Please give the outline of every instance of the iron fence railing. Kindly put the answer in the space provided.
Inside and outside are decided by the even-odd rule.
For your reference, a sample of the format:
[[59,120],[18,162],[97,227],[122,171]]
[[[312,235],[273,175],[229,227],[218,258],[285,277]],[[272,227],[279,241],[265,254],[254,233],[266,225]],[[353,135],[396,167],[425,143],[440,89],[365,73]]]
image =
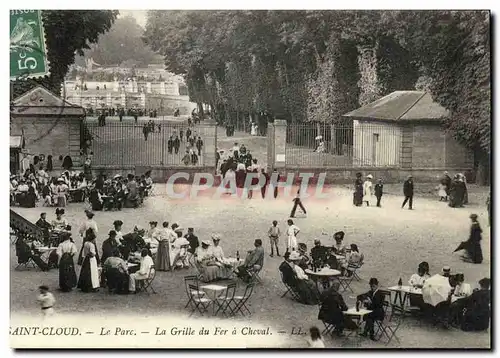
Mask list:
[[[89,150],[93,152],[93,166],[100,167],[124,167],[145,166],[172,167],[215,166],[216,126],[200,124],[191,126],[186,124],[167,122],[160,120],[152,120],[153,126],[149,126],[147,121],[137,123],[113,122],[107,123],[103,126],[93,121],[86,121],[84,125],[92,137]],[[190,137],[197,137],[194,143],[187,141],[187,130],[191,131]],[[188,162],[185,154],[196,152],[196,161],[191,154]],[[177,149],[174,144],[176,135],[179,139],[179,145]],[[198,137],[203,141],[200,150],[197,145]],[[169,149],[169,140],[173,147]]]
[[347,168],[358,167],[400,167],[401,155],[401,128],[388,124],[380,124],[356,122],[348,125],[336,125],[312,123],[288,125],[287,129],[286,152],[286,165],[298,167],[343,167]]

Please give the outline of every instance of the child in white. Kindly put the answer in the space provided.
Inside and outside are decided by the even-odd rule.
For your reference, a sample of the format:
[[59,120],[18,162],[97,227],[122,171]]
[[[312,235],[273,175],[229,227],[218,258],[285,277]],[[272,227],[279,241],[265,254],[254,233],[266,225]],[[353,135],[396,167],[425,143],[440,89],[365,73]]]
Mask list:
[[45,318],[54,314],[54,310],[53,307],[55,303],[55,299],[52,293],[50,292],[48,287],[44,285],[43,285],[39,287],[40,294],[37,299],[37,300],[41,306],[42,314]]

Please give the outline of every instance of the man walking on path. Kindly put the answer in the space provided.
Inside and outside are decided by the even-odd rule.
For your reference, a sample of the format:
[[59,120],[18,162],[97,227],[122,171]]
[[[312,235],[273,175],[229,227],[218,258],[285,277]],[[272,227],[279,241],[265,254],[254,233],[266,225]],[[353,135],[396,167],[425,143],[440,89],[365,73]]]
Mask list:
[[402,208],[404,208],[407,202],[409,202],[409,210],[413,210],[412,206],[413,206],[414,185],[412,176],[410,175],[406,181],[404,183],[403,187],[403,191],[405,198],[402,204]]
[[306,210],[301,201],[300,194],[300,187],[297,192],[296,198],[293,199],[294,203],[294,205],[291,212],[290,217],[294,219],[297,207],[300,207],[301,211],[302,210],[305,215],[307,214]]

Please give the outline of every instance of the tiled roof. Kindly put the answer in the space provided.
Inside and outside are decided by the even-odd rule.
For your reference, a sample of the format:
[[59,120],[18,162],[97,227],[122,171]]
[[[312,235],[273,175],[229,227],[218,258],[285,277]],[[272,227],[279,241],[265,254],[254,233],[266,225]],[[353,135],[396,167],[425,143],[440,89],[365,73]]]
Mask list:
[[432,100],[431,94],[422,91],[396,91],[371,103],[348,113],[343,116],[354,119],[364,119],[381,120],[402,121],[435,120],[440,121],[448,116],[448,111],[439,104]]

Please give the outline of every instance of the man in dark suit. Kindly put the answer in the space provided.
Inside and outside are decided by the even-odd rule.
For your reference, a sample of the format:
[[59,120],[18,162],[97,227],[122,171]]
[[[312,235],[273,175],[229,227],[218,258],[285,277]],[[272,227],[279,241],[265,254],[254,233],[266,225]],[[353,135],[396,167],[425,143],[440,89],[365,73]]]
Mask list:
[[199,241],[198,237],[194,234],[194,228],[190,228],[192,227],[188,228],[188,232],[185,236],[185,238],[189,241],[190,245],[190,248],[187,250],[192,254],[194,254],[197,247],[199,247]]
[[335,332],[338,336],[342,336],[344,328],[355,326],[354,322],[344,315],[343,312],[349,310],[342,296],[338,291],[340,286],[339,282],[335,281],[330,288],[322,293],[320,299],[321,304],[318,316],[318,319],[335,326]]
[[375,340],[374,333],[374,321],[383,321],[385,314],[383,305],[384,299],[384,294],[378,289],[379,281],[375,278],[371,278],[369,282],[370,287],[370,291],[364,294],[357,296],[357,301],[361,302],[365,307],[367,309],[373,311],[363,317],[366,322],[364,332],[360,335],[365,337],[369,335],[371,340]]
[[402,204],[403,209],[407,202],[409,202],[409,210],[412,210],[413,202],[414,188],[413,177],[410,175],[406,181],[404,183],[403,187],[403,191],[405,198]]
[[315,267],[322,267],[322,265],[326,264],[327,256],[327,248],[321,245],[321,243],[319,239],[315,239],[314,242],[314,246],[311,250],[311,254],[312,262]]

